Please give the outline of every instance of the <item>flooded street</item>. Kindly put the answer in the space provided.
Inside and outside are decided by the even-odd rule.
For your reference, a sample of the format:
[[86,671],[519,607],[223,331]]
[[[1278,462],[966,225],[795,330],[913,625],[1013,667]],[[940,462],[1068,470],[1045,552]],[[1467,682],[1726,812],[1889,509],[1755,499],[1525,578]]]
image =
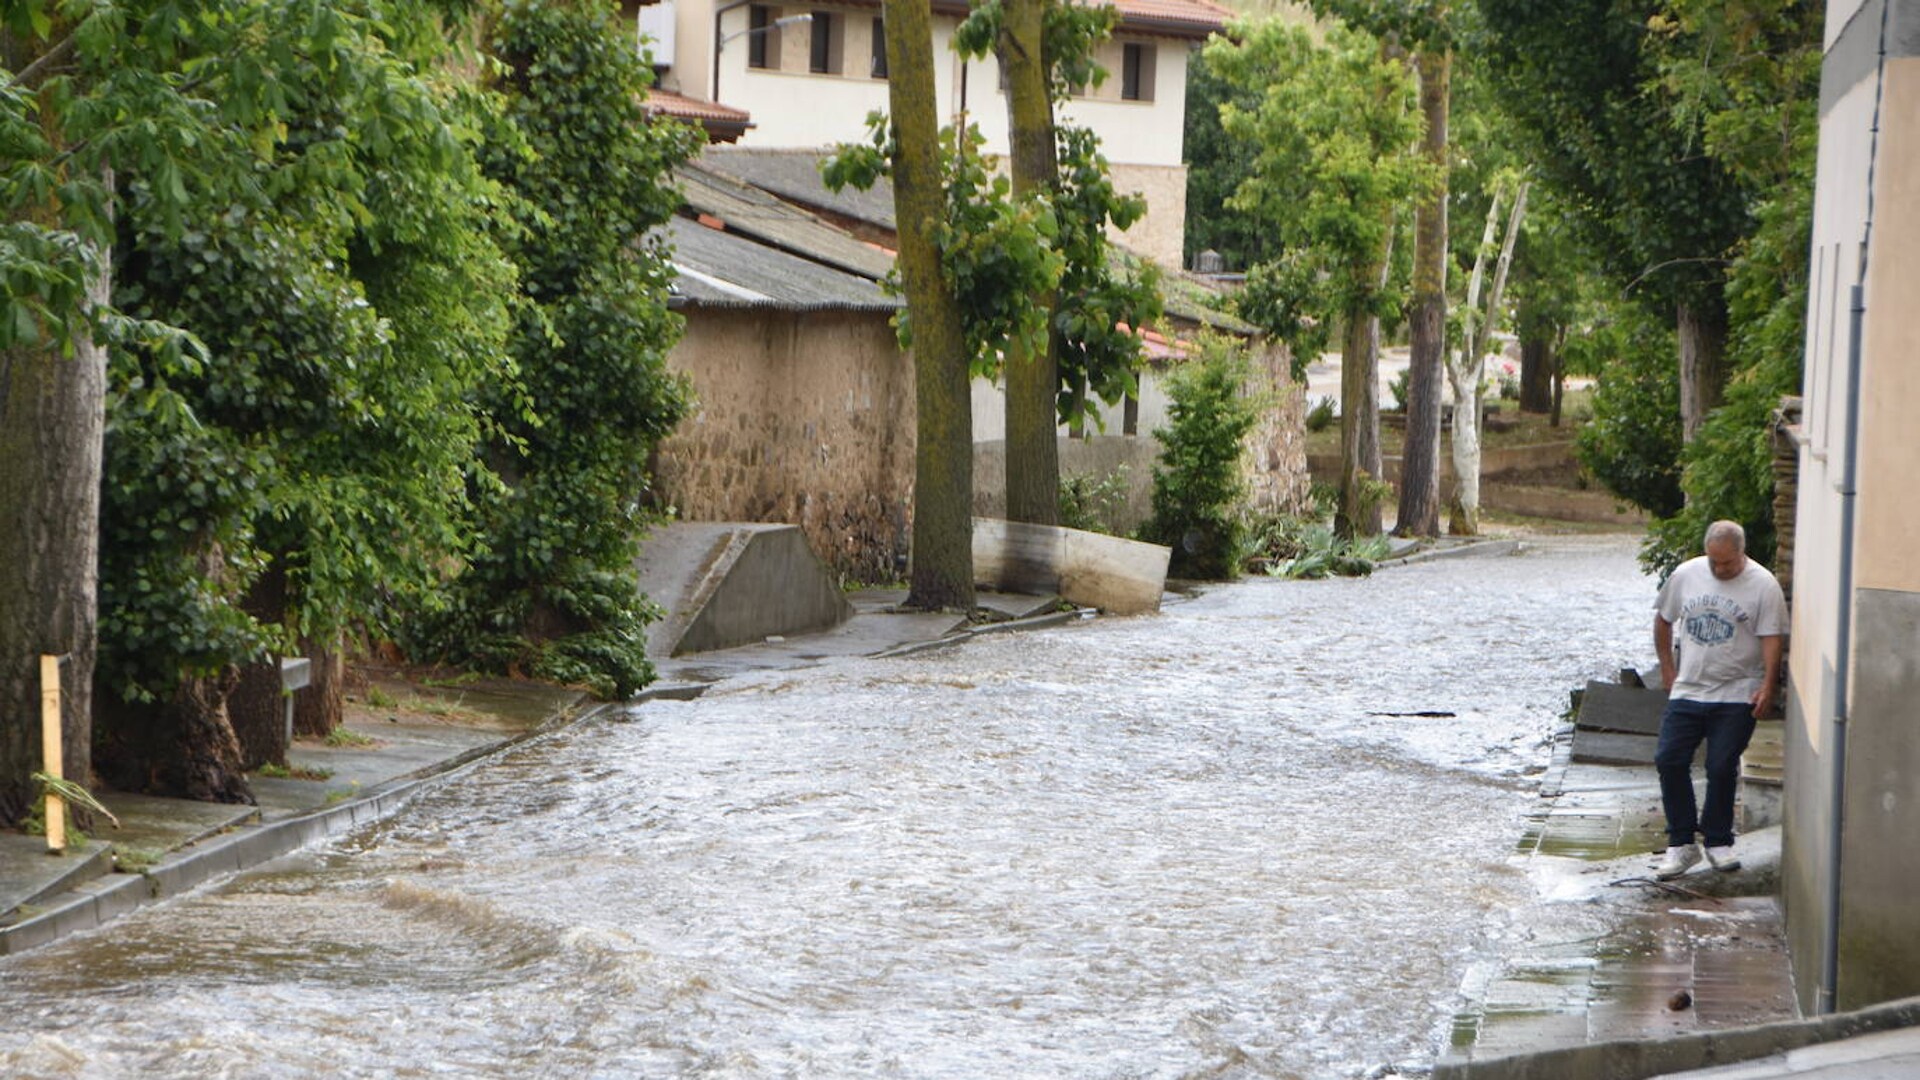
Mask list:
[[1518,556],[1433,561],[1335,582],[1250,581],[1214,588],[1159,615],[984,637],[960,648],[732,680],[697,701],[615,710],[447,778],[385,824],[24,956],[0,960],[0,1076],[76,1076],[1354,1077],[1430,1063],[1444,1036],[1463,972],[1530,885],[1509,862],[1570,687],[1648,662],[1652,581],[1637,570],[1632,536],[1534,541]]

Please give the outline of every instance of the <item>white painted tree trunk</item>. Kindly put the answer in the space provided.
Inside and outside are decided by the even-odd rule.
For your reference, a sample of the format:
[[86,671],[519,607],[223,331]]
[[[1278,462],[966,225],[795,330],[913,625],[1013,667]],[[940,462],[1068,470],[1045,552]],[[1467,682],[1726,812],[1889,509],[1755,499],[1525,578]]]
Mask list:
[[1450,502],[1449,532],[1454,535],[1478,535],[1482,446],[1480,427],[1484,402],[1484,359],[1493,331],[1497,327],[1504,289],[1519,228],[1523,220],[1529,184],[1523,181],[1517,189],[1483,315],[1478,298],[1485,275],[1485,263],[1498,229],[1499,197],[1492,200],[1464,306],[1462,342],[1459,353],[1448,361],[1448,375],[1454,398],[1451,446],[1455,477],[1454,495]]

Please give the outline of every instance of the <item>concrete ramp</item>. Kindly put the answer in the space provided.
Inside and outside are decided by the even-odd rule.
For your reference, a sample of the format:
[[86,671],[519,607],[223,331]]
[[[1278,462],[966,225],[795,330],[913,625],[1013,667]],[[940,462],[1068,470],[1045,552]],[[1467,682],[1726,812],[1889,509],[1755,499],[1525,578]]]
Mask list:
[[641,590],[667,614],[648,628],[648,654],[658,658],[764,642],[765,638],[828,630],[851,616],[852,608],[796,526],[782,524],[676,523],[654,529],[643,543],[637,563]]
[[1057,593],[1068,602],[1116,614],[1158,611],[1170,555],[1170,548],[1085,531],[984,518],[974,518],[973,553],[976,580],[1004,591],[1042,594]]

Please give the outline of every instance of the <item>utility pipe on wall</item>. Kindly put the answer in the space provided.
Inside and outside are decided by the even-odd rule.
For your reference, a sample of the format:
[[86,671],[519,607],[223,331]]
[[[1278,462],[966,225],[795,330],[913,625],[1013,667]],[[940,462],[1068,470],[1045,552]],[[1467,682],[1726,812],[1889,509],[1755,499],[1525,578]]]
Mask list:
[[1845,389],[1846,412],[1840,475],[1834,487],[1841,497],[1833,733],[1830,748],[1830,788],[1828,857],[1825,869],[1821,967],[1815,1002],[1816,1015],[1829,1015],[1837,1009],[1842,864],[1850,687],[1858,443],[1862,387],[1865,294],[1874,216],[1874,188],[1881,113],[1884,96],[1888,24],[1893,0],[1881,0],[1876,84],[1866,175],[1866,205],[1856,282],[1850,289],[1850,332]]

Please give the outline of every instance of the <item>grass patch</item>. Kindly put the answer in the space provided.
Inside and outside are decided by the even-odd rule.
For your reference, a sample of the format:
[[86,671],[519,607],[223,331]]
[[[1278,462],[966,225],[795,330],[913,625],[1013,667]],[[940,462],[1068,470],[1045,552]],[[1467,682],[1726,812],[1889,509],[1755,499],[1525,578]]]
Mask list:
[[260,767],[256,772],[260,776],[269,778],[320,781],[328,780],[334,775],[334,771],[330,769],[301,766],[284,766],[270,762]]
[[395,708],[398,704],[398,700],[392,695],[377,685],[369,685],[365,697],[365,703],[370,707],[378,709]]
[[334,748],[364,748],[374,746],[377,742],[373,737],[342,727],[337,727],[327,733],[324,742],[326,746]]
[[124,873],[143,873],[155,866],[167,853],[162,849],[134,846],[114,845],[113,856],[116,869]]

